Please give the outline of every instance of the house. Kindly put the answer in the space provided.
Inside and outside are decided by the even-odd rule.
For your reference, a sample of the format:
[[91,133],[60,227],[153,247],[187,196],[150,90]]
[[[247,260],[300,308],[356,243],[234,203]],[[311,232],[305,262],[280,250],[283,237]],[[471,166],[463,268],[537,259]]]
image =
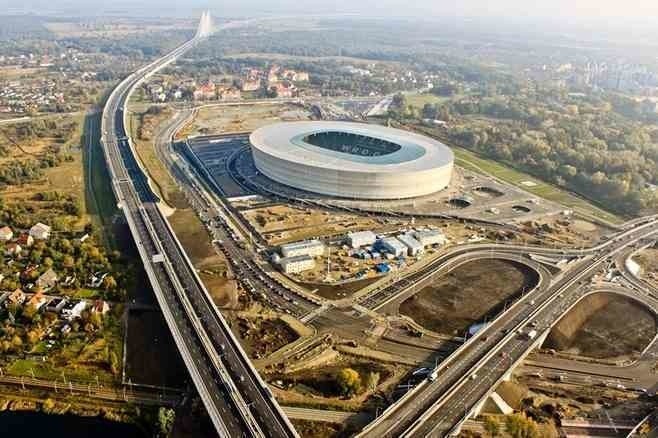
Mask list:
[[16,242],[18,244],[24,247],[30,247],[32,246],[34,242],[34,238],[32,235],[25,233],[21,233],[18,238]]
[[250,92],[259,90],[261,86],[260,80],[256,79],[252,79],[254,80],[247,80],[242,83],[242,91],[246,92]]
[[194,91],[193,96],[195,100],[208,100],[216,98],[216,87],[214,83],[210,82],[205,84],[201,85]]
[[51,227],[42,223],[38,223],[31,227],[29,231],[29,235],[35,239],[42,240],[47,240],[50,236],[51,231]]
[[11,240],[13,237],[13,232],[11,228],[7,226],[3,226],[5,227],[0,228],[0,241],[6,241],[4,242]]
[[293,94],[295,90],[294,85],[288,82],[282,82],[280,83],[276,83],[271,89],[276,93],[276,97],[281,98],[289,98],[293,97]]
[[94,303],[92,307],[92,313],[100,313],[101,315],[105,315],[110,309],[109,305],[106,301],[99,299],[94,302]]
[[8,243],[5,247],[5,255],[12,256],[14,256],[20,254],[22,250],[22,247],[17,243],[10,242],[12,243]]
[[51,312],[59,313],[66,304],[67,304],[68,300],[67,298],[57,297],[53,297],[46,305],[46,311]]
[[222,88],[219,92],[219,96],[220,100],[226,101],[229,100],[237,100],[241,99],[241,92],[238,88],[232,87],[228,87],[226,88]]
[[87,301],[80,301],[78,302],[69,302],[64,305],[62,309],[61,313],[67,320],[72,321],[73,319],[80,318],[82,313],[87,307]]
[[41,293],[36,293],[27,301],[26,305],[28,306],[32,306],[37,310],[38,310],[42,307],[48,302],[48,298]]
[[44,290],[50,289],[56,285],[58,280],[58,276],[57,275],[52,268],[42,274],[36,281],[36,285]]
[[8,307],[10,305],[21,305],[25,302],[26,298],[26,297],[23,291],[19,288],[17,288],[8,295],[5,300],[5,307]]
[[109,273],[102,273],[98,272],[93,274],[92,274],[89,281],[88,286],[92,288],[99,288],[101,285],[104,279],[108,274]]

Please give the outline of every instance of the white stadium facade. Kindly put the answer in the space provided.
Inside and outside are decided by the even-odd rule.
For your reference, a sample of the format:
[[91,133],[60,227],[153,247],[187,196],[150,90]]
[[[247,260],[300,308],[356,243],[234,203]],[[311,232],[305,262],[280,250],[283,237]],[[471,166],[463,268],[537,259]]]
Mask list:
[[251,149],[255,166],[265,176],[279,183],[301,190],[337,197],[357,199],[401,199],[427,195],[444,189],[449,185],[452,175],[454,156],[448,147],[437,141],[424,136],[402,130],[361,123],[325,121],[281,122],[263,127],[253,132],[250,137]]

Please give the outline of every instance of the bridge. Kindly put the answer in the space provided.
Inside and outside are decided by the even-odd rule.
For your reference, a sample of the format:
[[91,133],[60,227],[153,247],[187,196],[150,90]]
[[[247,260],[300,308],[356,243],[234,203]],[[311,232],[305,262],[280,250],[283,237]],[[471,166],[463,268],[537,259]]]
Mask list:
[[[125,216],[159,305],[179,351],[218,435],[224,437],[298,437],[296,431],[251,363],[223,317],[217,309],[163,213],[160,209],[158,198],[151,188],[149,179],[136,158],[132,140],[125,127],[126,105],[133,91],[146,79],[174,61],[214,31],[209,14],[204,13],[197,32],[193,38],[159,59],[141,68],[123,80],[112,92],[103,110],[102,123],[102,146],[111,177],[113,191],[119,206]],[[229,23],[224,27],[236,27],[240,23]]]

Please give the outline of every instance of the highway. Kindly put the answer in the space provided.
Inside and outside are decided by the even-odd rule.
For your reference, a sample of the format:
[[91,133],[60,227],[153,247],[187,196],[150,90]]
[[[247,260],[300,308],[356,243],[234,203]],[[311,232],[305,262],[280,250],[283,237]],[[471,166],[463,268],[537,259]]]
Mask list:
[[565,272],[558,275],[549,287],[537,289],[510,307],[503,315],[483,329],[439,365],[437,379],[432,382],[425,381],[387,410],[383,415],[364,430],[360,436],[446,436],[469,416],[473,409],[490,391],[534,346],[536,340],[518,334],[519,328],[526,333],[532,328],[543,335],[577,301],[584,296],[580,286],[593,275],[613,257],[629,246],[658,231],[658,224],[655,220],[639,225],[603,244],[582,252],[587,255]]
[[125,106],[133,90],[144,80],[196,45],[201,38],[195,37],[165,56],[131,74],[118,85],[109,97],[103,112],[102,125],[102,141],[116,199],[126,218],[160,306],[187,368],[219,436],[234,437],[244,436],[285,437],[297,437],[296,432],[251,363],[226,322],[217,310],[158,205],[159,200],[150,188],[148,179],[136,159],[129,136],[124,126]]

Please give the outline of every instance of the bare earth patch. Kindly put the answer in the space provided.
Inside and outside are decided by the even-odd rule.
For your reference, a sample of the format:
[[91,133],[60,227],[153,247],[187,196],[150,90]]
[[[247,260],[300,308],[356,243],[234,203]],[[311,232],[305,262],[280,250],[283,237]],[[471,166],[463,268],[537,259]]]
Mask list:
[[437,280],[435,284],[422,290],[402,303],[400,307],[400,313],[411,318],[427,329],[440,333],[454,335],[462,335],[473,324],[484,320],[485,316],[495,313],[504,306],[504,302],[521,293],[525,286],[527,291],[537,283],[537,274],[522,265],[504,260],[488,259],[467,263]]
[[654,315],[641,304],[619,295],[601,293],[586,297],[555,326],[544,344],[544,348],[552,348],[565,353],[601,359],[619,359],[629,357],[636,357],[649,343],[656,333],[656,321]]

